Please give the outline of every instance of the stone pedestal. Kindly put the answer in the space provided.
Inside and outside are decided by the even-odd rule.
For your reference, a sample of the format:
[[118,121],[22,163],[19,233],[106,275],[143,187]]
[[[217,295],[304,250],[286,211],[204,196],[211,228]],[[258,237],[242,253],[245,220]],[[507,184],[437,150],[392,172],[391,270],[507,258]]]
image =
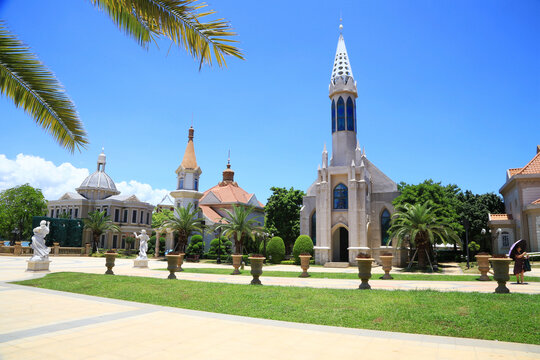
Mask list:
[[33,261],[27,260],[27,271],[49,271],[49,264],[52,262],[49,260],[43,260]]
[[134,259],[134,267],[137,268],[148,268],[148,259]]

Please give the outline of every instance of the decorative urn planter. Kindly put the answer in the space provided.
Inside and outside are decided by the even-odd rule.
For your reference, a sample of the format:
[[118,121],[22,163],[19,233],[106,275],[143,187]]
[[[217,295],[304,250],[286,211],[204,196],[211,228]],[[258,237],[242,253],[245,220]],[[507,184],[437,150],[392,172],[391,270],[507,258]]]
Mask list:
[[177,271],[180,272],[185,270],[181,268],[184,261],[185,255],[185,253],[181,253],[177,256],[179,256],[178,261],[178,266]]
[[488,259],[491,261],[493,267],[494,277],[498,284],[497,288],[495,289],[495,293],[510,293],[510,290],[506,286],[506,282],[510,280],[509,270],[509,266],[513,259],[507,258],[501,258],[493,257]]
[[478,266],[478,269],[481,275],[478,279],[480,281],[490,281],[489,275],[488,277],[487,274],[490,268],[489,264],[489,260],[491,256],[492,255],[486,254],[477,254],[476,257],[477,262]]
[[301,254],[300,256],[299,254],[301,265],[302,270],[303,272],[298,276],[302,278],[309,277],[310,277],[309,273],[306,271],[309,269],[310,265],[310,260],[312,256],[308,254]]
[[371,269],[372,263],[374,259],[368,256],[369,255],[364,255],[367,257],[360,257],[360,256],[356,258],[358,265],[358,275],[361,280],[361,285],[360,283],[359,289],[371,289],[371,287],[368,282],[371,277]]
[[259,278],[262,275],[263,271],[262,269],[265,258],[264,256],[251,256],[250,258],[249,256],[251,270],[251,274],[253,278],[251,282],[251,285],[262,285],[262,284]]
[[380,257],[382,264],[382,269],[383,269],[385,273],[380,279],[385,279],[383,280],[389,279],[393,279],[393,278],[390,274],[390,272],[392,268],[393,255],[389,254],[391,255],[381,255]]
[[178,265],[180,260],[179,260],[181,256],[180,254],[167,254],[166,256],[168,264],[167,269],[170,273],[168,276],[168,279],[176,279],[176,277],[175,272],[178,271]]
[[113,270],[112,270],[115,265],[115,260],[118,255],[118,253],[112,252],[114,253],[110,253],[106,252],[105,254],[106,260],[106,264],[107,270],[105,273],[105,274],[114,275]]
[[234,275],[241,274],[239,270],[240,264],[241,266],[242,255],[238,254],[233,254],[235,255],[231,255],[232,257],[233,266],[234,270],[231,275]]

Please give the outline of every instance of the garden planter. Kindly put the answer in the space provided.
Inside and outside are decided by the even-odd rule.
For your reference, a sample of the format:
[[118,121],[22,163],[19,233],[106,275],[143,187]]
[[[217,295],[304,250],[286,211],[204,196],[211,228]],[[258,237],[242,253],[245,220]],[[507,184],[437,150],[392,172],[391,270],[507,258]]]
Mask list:
[[495,289],[495,293],[509,293],[510,291],[506,286],[506,282],[510,279],[509,272],[509,266],[513,259],[507,258],[489,258],[489,261],[491,261],[493,267],[494,277],[498,284],[497,288]]
[[263,269],[263,263],[265,259],[265,257],[249,257],[251,270],[251,275],[252,273],[253,278],[251,282],[252,285],[262,285],[262,284],[259,278],[260,276],[263,272],[262,267]]
[[481,275],[478,279],[478,280],[483,281],[489,281],[490,279],[487,275],[488,272],[490,268],[489,263],[489,258],[492,256],[488,255],[476,255],[477,265],[478,263],[478,269],[481,274]]
[[182,272],[180,271],[185,271],[182,269],[182,265],[184,261],[185,253],[180,253],[178,256],[178,261],[177,265],[178,265],[177,271]]
[[239,268],[241,264],[242,256],[243,255],[236,254],[235,255],[231,255],[232,257],[234,271],[233,271],[232,275],[235,275],[240,274]]
[[119,255],[116,253],[105,253],[106,260],[106,264],[107,270],[105,273],[105,274],[114,275],[113,271],[112,270],[115,265],[115,258]]
[[371,277],[371,271],[372,261],[375,259],[369,258],[356,258],[358,265],[358,275],[361,280],[361,285],[360,283],[359,289],[371,289],[371,287],[368,282]]
[[181,255],[166,255],[167,260],[168,264],[167,269],[170,273],[168,277],[168,279],[176,279],[176,277],[175,272],[179,270],[178,269],[179,259]]
[[309,269],[310,265],[310,263],[311,255],[299,255],[301,264],[302,271],[303,271],[301,275],[298,276],[303,278],[307,277],[311,277],[310,276],[307,271]]
[[382,264],[382,269],[383,269],[385,273],[380,279],[393,279],[393,278],[390,274],[390,272],[392,268],[393,255],[381,255],[380,257]]

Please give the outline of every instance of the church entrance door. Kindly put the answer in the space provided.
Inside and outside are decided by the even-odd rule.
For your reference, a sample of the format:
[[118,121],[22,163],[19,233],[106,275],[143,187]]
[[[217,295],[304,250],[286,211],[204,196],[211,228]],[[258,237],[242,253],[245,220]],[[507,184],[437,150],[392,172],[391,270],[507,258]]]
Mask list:
[[339,250],[339,261],[342,262],[348,262],[348,242],[349,244],[348,237],[348,230],[343,227],[339,229],[339,245],[340,249]]
[[337,262],[348,262],[348,245],[349,247],[348,231],[345,227],[341,227],[335,230],[333,234],[332,247],[332,261]]

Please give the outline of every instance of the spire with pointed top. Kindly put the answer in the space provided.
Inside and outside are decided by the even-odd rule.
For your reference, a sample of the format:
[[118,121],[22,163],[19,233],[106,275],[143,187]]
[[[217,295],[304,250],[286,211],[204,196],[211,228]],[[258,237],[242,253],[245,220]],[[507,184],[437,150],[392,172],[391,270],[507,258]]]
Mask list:
[[188,141],[182,162],[181,161],[181,166],[185,169],[197,169],[198,167],[195,154],[194,145],[193,138],[194,140],[194,131],[193,127],[190,127],[188,133]]
[[222,181],[219,186],[224,186],[228,184],[230,184],[237,185],[234,181],[234,172],[231,168],[230,159],[230,148],[228,152],[227,168],[222,172],[223,177]]
[[339,27],[340,31],[336,53],[331,78],[333,80],[338,77],[349,77],[354,78],[347,51],[342,32],[344,26],[340,23]]

